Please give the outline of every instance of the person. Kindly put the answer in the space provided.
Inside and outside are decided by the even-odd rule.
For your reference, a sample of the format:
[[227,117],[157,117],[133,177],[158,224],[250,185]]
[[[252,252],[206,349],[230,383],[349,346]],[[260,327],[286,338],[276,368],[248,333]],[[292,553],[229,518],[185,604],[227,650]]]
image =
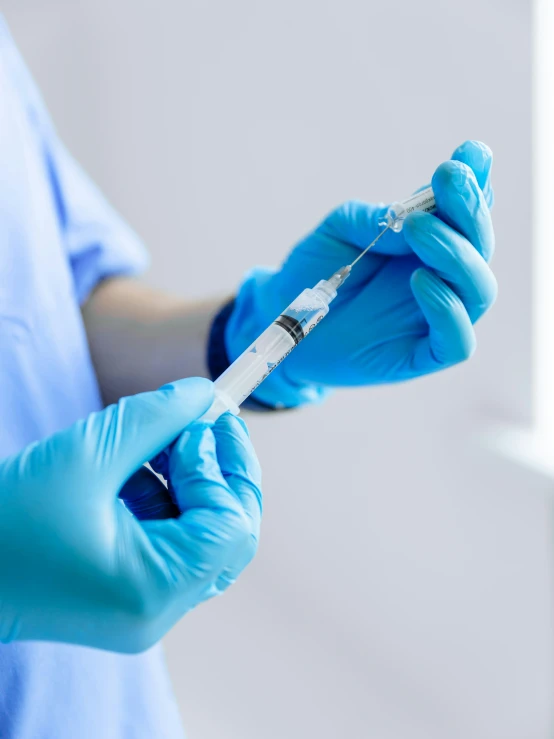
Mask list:
[[[183,735],[158,640],[193,606],[225,590],[238,576],[256,551],[261,513],[260,470],[243,421],[225,414],[212,428],[197,422],[214,397],[211,382],[300,291],[347,263],[376,235],[385,206],[350,202],[335,210],[274,269],[256,268],[246,276],[232,301],[187,301],[150,290],[134,279],[147,265],[143,247],[63,146],[3,20],[0,27],[0,641],[0,734],[4,739],[175,738]],[[411,214],[401,234],[387,233],[359,265],[343,288],[325,322],[257,389],[250,404],[262,412],[320,402],[336,387],[398,382],[426,375],[466,360],[475,348],[474,324],[494,302],[497,284],[488,263],[493,253],[491,153],[484,144],[466,142],[433,175],[439,215]],[[168,482],[168,488],[143,464],[148,461]]]

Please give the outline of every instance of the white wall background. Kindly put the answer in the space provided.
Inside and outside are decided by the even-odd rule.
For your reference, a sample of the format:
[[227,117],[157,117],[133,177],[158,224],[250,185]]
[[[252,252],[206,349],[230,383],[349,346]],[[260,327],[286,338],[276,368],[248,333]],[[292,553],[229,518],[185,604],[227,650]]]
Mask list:
[[67,143],[147,242],[154,258],[149,282],[192,296],[230,292],[252,263],[274,263],[333,206],[350,197],[384,200],[402,197],[429,180],[433,169],[465,138],[482,138],[495,150],[498,304],[479,328],[480,349],[472,362],[442,375],[402,386],[340,393],[324,407],[297,414],[251,418],[251,429],[265,472],[265,522],[260,555],[232,592],[188,616],[166,639],[168,660],[191,739],[365,739],[544,739],[552,735],[553,656],[551,483],[484,449],[478,438],[494,420],[525,422],[530,415],[530,0],[404,0],[154,1],[4,0],[3,9]]

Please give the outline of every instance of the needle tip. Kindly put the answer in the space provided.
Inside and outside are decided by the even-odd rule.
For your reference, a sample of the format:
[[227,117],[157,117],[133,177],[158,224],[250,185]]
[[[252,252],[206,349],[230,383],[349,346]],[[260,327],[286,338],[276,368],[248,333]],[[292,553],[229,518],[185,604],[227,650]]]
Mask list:
[[351,265],[346,265],[337,270],[327,281],[328,285],[335,291],[343,284],[350,274],[351,270]]

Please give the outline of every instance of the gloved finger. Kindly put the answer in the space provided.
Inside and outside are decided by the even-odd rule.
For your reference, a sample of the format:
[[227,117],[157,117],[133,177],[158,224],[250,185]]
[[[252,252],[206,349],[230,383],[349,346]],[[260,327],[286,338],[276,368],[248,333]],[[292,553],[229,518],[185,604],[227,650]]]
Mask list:
[[242,505],[227,483],[219,463],[213,425],[198,422],[190,425],[180,436],[172,447],[169,462],[169,478],[172,483],[177,504],[182,512],[192,509],[205,508],[205,509],[222,510],[228,509],[242,513]]
[[434,174],[432,184],[434,191],[439,217],[465,236],[488,263],[493,255],[495,243],[494,234],[490,210],[473,172],[466,164],[454,161],[449,161],[440,165]]
[[411,360],[415,368],[433,366],[437,370],[468,359],[474,352],[476,345],[475,333],[468,314],[459,297],[439,277],[421,267],[414,272],[411,278],[411,285],[414,296],[429,326],[429,334],[417,341]]
[[194,424],[182,434],[174,446],[170,458],[170,477],[178,506],[182,511],[199,507],[223,507],[234,502],[233,511],[238,506],[248,519],[252,535],[257,538],[260,530],[261,508],[261,475],[260,466],[243,421],[226,412],[212,428],[200,424]]
[[97,443],[91,446],[94,464],[106,474],[112,475],[117,489],[144,463],[159,453],[178,436],[181,431],[205,412],[213,401],[213,383],[200,377],[173,382],[155,391],[124,398],[101,413],[93,414],[84,422],[87,426],[85,434],[92,436]]
[[[258,543],[262,508],[261,497],[261,469],[243,421],[228,413],[221,416],[204,439],[204,444],[196,446],[199,456],[189,453],[186,457],[180,452],[181,438],[177,443],[171,457],[171,478],[182,511],[198,503],[197,494],[204,494],[197,484],[197,490],[191,489],[190,485],[184,484],[183,472],[188,468],[189,480],[191,465],[200,470],[200,455],[204,461],[203,472],[209,471],[210,478],[220,486],[223,480],[229,492],[233,494],[243,510],[249,525],[244,528],[242,542],[238,542],[232,556],[215,583],[216,592],[223,592],[239,575],[251,560],[255,553]],[[186,445],[182,451],[186,454]]]
[[469,241],[452,228],[433,215],[422,213],[413,213],[406,220],[404,228],[406,238],[416,256],[427,266],[431,268],[452,288],[462,301],[472,322],[476,322],[495,301],[497,292],[496,278],[487,263]]
[[[224,571],[230,572],[232,577],[236,577],[253,555],[256,543],[253,538],[253,523],[251,518],[247,515],[239,498],[232,490],[219,464],[215,437],[211,428],[204,424],[194,424],[182,434],[174,445],[170,457],[170,475],[179,507],[183,512],[173,526],[169,522],[157,531],[163,533],[166,556],[182,562],[181,572],[190,585],[190,578],[215,583]],[[240,460],[232,466],[246,470],[244,482],[245,488],[250,480],[248,470],[256,467],[250,459],[254,452],[246,445],[243,433],[223,442],[231,447],[228,451],[230,456],[236,455]]]
[[221,416],[213,427],[213,431],[216,442],[216,452],[219,465],[226,482],[242,504],[244,510],[252,522],[252,533],[258,539],[262,509],[261,476],[261,469],[252,444],[250,440],[246,424],[242,419],[227,412]]
[[462,162],[471,168],[475,175],[478,184],[484,195],[485,201],[490,209],[494,202],[494,195],[491,180],[491,172],[493,161],[493,155],[491,149],[485,144],[479,141],[470,140],[465,142],[455,150],[450,159]]
[[178,517],[180,513],[164,483],[150,470],[142,465],[125,483],[119,492],[119,496],[124,502],[127,508],[140,520],[147,520],[173,518]]
[[[370,204],[355,200],[346,202],[330,213],[318,228],[317,233],[328,237],[350,247],[350,261],[354,260],[361,250],[365,249],[383,230],[383,225],[389,206],[382,203]],[[398,233],[389,230],[379,240],[374,249],[374,253],[393,255],[407,254],[410,250],[403,237],[402,232]]]

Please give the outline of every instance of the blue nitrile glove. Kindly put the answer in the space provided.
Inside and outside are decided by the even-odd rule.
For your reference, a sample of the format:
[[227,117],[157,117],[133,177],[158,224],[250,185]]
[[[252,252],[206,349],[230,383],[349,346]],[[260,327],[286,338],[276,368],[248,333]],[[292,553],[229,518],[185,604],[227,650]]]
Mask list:
[[[138,652],[156,643],[183,614],[232,583],[255,553],[259,529],[261,502],[259,466],[243,422],[227,414],[212,427],[193,422],[207,410],[213,399],[212,382],[194,378],[165,386],[158,391],[127,398],[0,463],[0,640],[29,639],[67,642],[124,652]],[[136,503],[138,484],[131,476],[138,470],[138,479],[144,475],[141,465],[169,446],[167,472],[180,514],[179,518],[140,521],[117,496],[121,488],[132,492]],[[162,483],[149,489],[155,495],[162,492]]]
[[[353,386],[402,381],[449,367],[470,357],[476,345],[473,325],[494,302],[497,290],[495,278],[488,265],[494,249],[494,236],[490,213],[493,197],[489,179],[493,155],[483,143],[468,141],[437,169],[432,181],[438,208],[437,215],[414,213],[407,218],[402,233],[387,232],[374,248],[359,262],[333,302],[328,316],[257,390],[254,397],[269,405],[293,406],[322,399],[332,386]],[[330,214],[321,225],[294,248],[280,269],[255,268],[243,282],[225,330],[225,345],[232,362],[304,288],[311,287],[354,259],[381,231],[379,223],[389,207],[350,201]]]

